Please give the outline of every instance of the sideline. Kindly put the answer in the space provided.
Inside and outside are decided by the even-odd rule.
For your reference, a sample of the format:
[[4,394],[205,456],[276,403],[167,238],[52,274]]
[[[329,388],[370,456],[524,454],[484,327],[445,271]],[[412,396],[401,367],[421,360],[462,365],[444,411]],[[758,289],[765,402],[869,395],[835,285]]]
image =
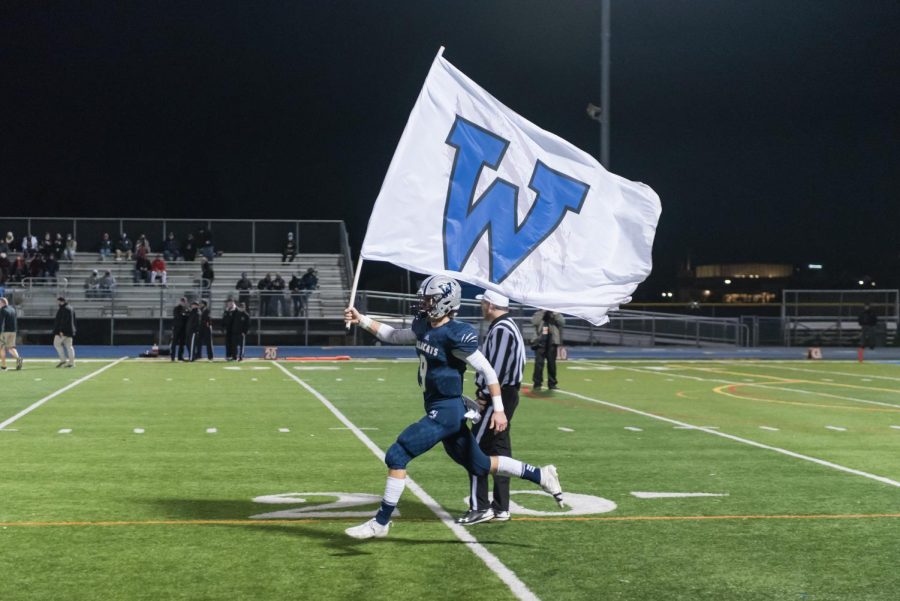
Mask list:
[[127,357],[122,357],[109,364],[75,381],[43,398],[24,409],[15,415],[0,423],[0,430],[13,423],[39,407],[48,401],[56,397],[80,384],[127,359]]
[[[457,524],[447,511],[420,486],[407,475],[406,485],[460,540],[467,544],[469,549],[484,562],[489,569],[493,572],[508,586],[515,597],[524,601],[540,601],[538,597],[520,580],[518,576],[489,551],[465,528]],[[385,456],[382,450],[323,395],[279,363],[273,361],[272,363],[314,396],[334,414],[367,447],[383,462]]]

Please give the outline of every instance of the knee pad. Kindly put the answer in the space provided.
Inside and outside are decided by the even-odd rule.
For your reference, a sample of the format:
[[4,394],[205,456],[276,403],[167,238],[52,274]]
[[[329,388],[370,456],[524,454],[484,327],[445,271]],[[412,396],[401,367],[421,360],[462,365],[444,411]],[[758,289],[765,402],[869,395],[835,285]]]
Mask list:
[[386,453],[384,461],[389,469],[405,469],[412,457],[399,441],[393,443]]

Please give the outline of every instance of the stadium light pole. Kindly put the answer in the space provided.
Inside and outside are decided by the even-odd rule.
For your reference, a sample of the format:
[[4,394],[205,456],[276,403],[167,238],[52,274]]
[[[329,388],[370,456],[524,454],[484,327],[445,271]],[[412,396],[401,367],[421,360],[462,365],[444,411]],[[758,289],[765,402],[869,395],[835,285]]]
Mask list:
[[587,109],[587,113],[590,118],[598,122],[600,127],[600,162],[606,169],[610,169],[609,158],[610,103],[610,40],[611,0],[602,0],[601,5],[601,102],[599,107],[589,102]]

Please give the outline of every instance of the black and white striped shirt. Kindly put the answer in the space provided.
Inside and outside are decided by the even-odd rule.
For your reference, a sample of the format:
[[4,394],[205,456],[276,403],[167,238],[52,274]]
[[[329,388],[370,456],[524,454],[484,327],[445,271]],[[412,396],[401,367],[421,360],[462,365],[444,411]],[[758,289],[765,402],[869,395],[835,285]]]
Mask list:
[[[520,386],[523,377],[525,361],[525,346],[520,330],[508,313],[493,320],[479,348],[496,372],[500,386]],[[489,390],[482,375],[478,373],[475,380],[476,386],[484,398],[490,398]]]

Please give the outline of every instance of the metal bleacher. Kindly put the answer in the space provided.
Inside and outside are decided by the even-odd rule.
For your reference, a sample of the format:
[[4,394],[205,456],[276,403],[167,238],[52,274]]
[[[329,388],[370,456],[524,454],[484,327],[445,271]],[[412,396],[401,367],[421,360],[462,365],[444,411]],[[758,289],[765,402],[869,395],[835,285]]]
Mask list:
[[[96,254],[79,253],[72,262],[62,261],[56,282],[34,279],[25,280],[22,286],[8,287],[7,291],[18,296],[17,304],[21,317],[52,317],[56,309],[56,297],[61,294],[78,307],[79,318],[148,318],[169,317],[173,305],[181,296],[209,298],[214,307],[218,307],[230,296],[237,299],[236,283],[245,271],[254,285],[251,295],[251,314],[258,314],[260,296],[255,284],[267,274],[281,274],[287,283],[294,273],[302,274],[311,266],[317,270],[319,288],[308,297],[307,310],[310,318],[332,318],[341,314],[348,297],[349,284],[343,254],[300,254],[290,263],[282,263],[281,255],[272,253],[234,253],[215,258],[212,264],[215,277],[211,284],[202,279],[199,259],[193,262],[177,261],[167,263],[167,285],[139,283],[133,283],[133,261],[100,260]],[[89,295],[84,288],[84,283],[95,269],[102,276],[108,269],[117,281],[115,293],[110,296]]]

